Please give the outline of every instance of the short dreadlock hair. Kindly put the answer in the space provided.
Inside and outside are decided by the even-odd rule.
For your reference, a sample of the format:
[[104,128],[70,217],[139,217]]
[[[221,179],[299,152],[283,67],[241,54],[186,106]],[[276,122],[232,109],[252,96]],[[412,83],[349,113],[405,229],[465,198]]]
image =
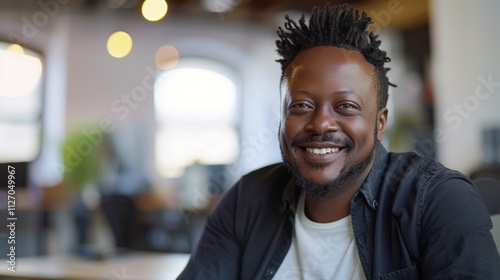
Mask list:
[[343,48],[360,52],[367,61],[375,67],[375,81],[378,93],[377,100],[378,109],[386,107],[388,96],[388,85],[395,86],[389,82],[387,75],[389,68],[384,68],[384,63],[390,62],[390,58],[386,56],[386,52],[379,49],[381,42],[374,33],[367,31],[368,25],[372,23],[371,18],[363,11],[360,16],[359,10],[347,6],[346,4],[332,7],[329,2],[323,7],[314,7],[308,26],[306,25],[304,14],[300,19],[298,24],[287,15],[285,17],[286,21],[284,25],[286,31],[279,27],[277,33],[280,39],[276,41],[278,54],[283,58],[276,61],[281,64],[282,74],[281,79],[283,80],[286,69],[291,62],[300,51],[317,46],[333,46]]

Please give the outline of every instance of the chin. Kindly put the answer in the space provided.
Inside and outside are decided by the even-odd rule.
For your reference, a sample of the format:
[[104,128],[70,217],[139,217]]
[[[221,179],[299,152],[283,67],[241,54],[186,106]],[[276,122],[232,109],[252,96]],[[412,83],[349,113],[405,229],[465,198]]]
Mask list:
[[[331,178],[331,172],[328,172],[328,170],[319,166],[315,166],[311,167],[313,169],[306,172],[300,170],[299,165],[296,161],[290,160],[283,156],[283,161],[285,165],[290,171],[294,176],[296,180],[296,185],[310,197],[320,199],[326,199],[329,195],[338,191],[343,182],[342,176],[338,176],[334,178]],[[345,167],[338,173],[342,174],[345,168]]]
[[318,164],[307,164],[307,169],[301,168],[297,159],[289,159],[282,153],[283,161],[285,165],[296,178],[296,184],[300,189],[308,194],[308,196],[312,198],[325,199],[331,194],[337,193],[347,187],[349,181],[356,177],[364,170],[368,168],[374,157],[375,148],[373,148],[369,155],[363,160],[357,163],[352,166],[348,166],[348,162],[347,158],[343,163],[343,167]]

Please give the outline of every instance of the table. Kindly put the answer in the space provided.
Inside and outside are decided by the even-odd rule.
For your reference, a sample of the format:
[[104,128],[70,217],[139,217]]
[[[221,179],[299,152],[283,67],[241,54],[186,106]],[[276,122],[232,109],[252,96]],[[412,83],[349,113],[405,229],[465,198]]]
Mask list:
[[7,259],[0,259],[0,279],[8,280],[13,279],[38,280],[42,279],[87,280],[140,280],[175,279],[180,273],[188,262],[189,254],[154,253],[148,252],[132,252],[121,255],[117,255],[101,260],[87,260],[74,256],[47,256],[25,257],[16,259],[16,272],[12,272],[8,270]]

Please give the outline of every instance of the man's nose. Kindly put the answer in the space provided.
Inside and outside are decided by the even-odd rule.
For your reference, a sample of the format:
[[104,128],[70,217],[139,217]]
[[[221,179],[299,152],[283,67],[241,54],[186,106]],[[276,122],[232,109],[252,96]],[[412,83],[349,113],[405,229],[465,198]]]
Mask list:
[[306,127],[306,130],[315,132],[315,134],[320,135],[324,135],[325,133],[338,131],[339,127],[336,119],[335,114],[332,109],[328,108],[324,108],[315,112],[312,118]]

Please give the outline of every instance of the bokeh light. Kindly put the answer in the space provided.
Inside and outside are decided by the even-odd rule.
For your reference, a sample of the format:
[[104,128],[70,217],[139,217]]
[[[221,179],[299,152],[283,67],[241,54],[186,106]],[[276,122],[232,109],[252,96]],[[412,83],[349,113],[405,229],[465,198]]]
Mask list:
[[132,48],[133,42],[131,36],[127,33],[123,31],[118,31],[114,33],[108,38],[107,45],[107,49],[110,55],[116,58],[122,58],[128,55],[130,52]]
[[15,52],[16,53],[20,54],[24,54],[24,48],[18,44],[11,44],[8,48],[7,46],[7,51]]
[[42,72],[42,65],[40,59],[35,57],[11,51],[0,50],[0,96],[23,96],[29,94],[37,84],[40,79]]
[[164,45],[157,50],[155,56],[155,62],[158,68],[165,70],[173,67],[178,63],[179,59],[179,54],[176,48],[170,45]]
[[163,18],[166,14],[168,10],[168,6],[165,0],[145,0],[142,6],[142,14],[145,19],[149,21],[157,21]]

